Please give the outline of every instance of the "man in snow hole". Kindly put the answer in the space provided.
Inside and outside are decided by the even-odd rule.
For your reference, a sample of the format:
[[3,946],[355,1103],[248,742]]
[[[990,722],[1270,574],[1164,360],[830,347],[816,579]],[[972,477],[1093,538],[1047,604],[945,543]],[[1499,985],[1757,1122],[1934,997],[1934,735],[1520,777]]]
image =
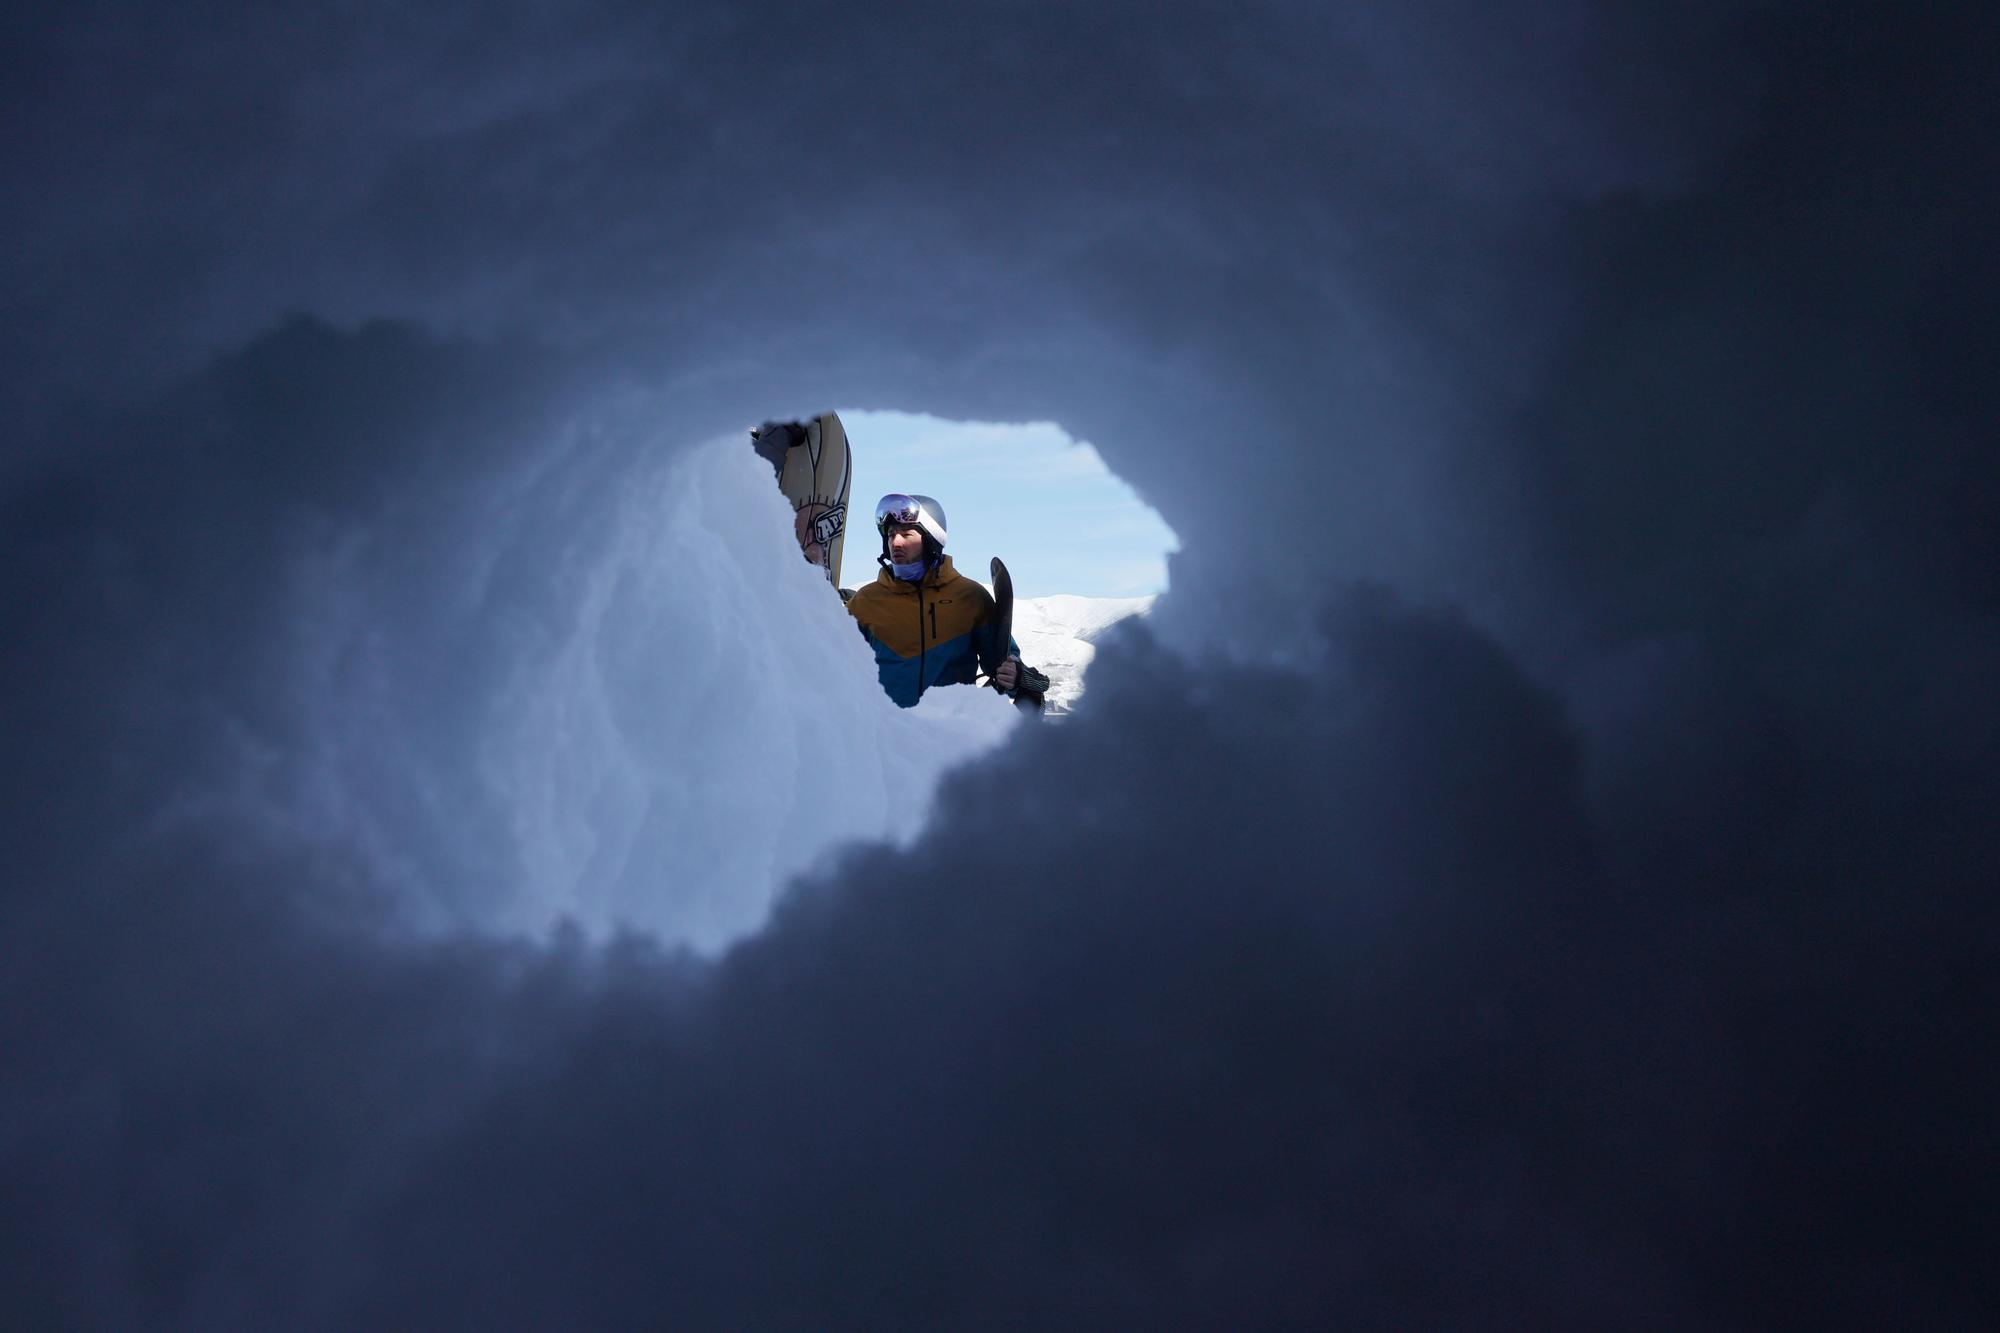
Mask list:
[[941,504],[927,496],[892,493],[877,503],[875,523],[882,540],[878,577],[855,591],[846,604],[875,653],[881,685],[899,706],[914,706],[926,688],[939,684],[975,684],[981,661],[996,662],[989,683],[1011,697],[1040,704],[1049,678],[1020,662],[1018,646],[1012,639],[1000,646],[994,599],[979,583],[958,574],[945,550],[946,526]]

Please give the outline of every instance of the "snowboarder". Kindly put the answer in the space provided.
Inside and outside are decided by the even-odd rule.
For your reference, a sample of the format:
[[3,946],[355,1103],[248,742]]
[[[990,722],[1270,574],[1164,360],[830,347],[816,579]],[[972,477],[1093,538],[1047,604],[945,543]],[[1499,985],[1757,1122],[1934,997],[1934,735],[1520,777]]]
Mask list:
[[1018,645],[1010,637],[1003,646],[993,597],[975,581],[958,575],[945,551],[946,529],[943,508],[932,497],[891,493],[877,503],[875,521],[882,542],[877,579],[857,589],[846,604],[876,655],[879,679],[888,695],[902,707],[914,706],[926,688],[944,684],[975,684],[981,660],[995,664],[988,683],[1011,697],[1039,705],[1049,685],[1048,677],[1020,662]]

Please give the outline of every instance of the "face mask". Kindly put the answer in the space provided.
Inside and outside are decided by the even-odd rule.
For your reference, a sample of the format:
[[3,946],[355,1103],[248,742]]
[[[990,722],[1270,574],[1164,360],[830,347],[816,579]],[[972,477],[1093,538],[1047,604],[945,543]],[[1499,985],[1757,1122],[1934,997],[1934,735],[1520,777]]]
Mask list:
[[927,571],[928,563],[925,559],[920,558],[916,561],[905,563],[890,562],[895,578],[902,581],[916,582],[922,579]]

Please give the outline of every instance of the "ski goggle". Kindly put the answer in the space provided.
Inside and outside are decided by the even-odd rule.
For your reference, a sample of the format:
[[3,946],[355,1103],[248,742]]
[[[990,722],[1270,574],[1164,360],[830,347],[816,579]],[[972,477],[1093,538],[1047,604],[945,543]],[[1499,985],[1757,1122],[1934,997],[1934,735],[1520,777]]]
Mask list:
[[876,507],[875,520],[878,532],[885,532],[890,524],[914,526],[918,524],[922,514],[920,503],[915,497],[898,493],[892,493],[881,498]]

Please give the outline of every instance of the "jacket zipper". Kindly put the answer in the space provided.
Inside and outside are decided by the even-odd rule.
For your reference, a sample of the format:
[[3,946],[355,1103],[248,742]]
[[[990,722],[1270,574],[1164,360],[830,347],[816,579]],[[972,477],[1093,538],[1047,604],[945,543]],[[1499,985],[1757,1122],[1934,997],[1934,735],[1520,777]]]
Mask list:
[[925,665],[926,649],[923,624],[925,607],[922,582],[918,582],[917,587],[919,614],[919,639],[920,645],[918,686],[917,695],[919,700],[926,687],[926,669]]

